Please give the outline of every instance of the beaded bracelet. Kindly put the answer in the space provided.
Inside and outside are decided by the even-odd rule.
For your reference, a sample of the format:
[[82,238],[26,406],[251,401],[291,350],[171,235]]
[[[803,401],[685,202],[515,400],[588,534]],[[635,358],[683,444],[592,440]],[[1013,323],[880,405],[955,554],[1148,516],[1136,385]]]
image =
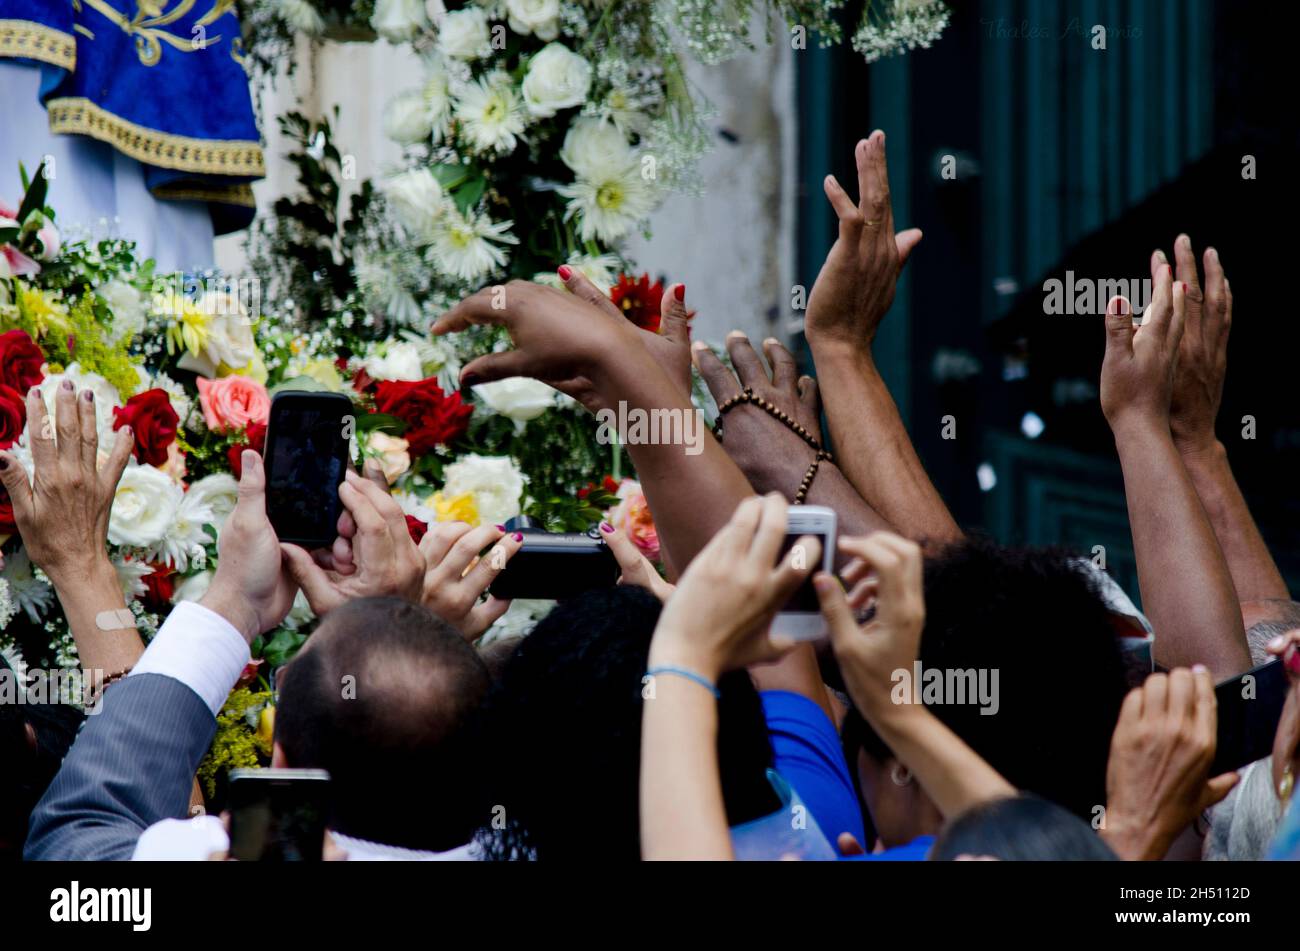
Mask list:
[[794,498],[794,504],[803,505],[823,459],[833,463],[833,454],[822,448],[818,439],[797,421],[770,401],[756,395],[751,388],[747,387],[718,405],[718,417],[713,429],[715,437],[722,442],[722,416],[737,405],[746,404],[756,406],[784,424],[802,438],[815,451],[815,457],[806,471]]

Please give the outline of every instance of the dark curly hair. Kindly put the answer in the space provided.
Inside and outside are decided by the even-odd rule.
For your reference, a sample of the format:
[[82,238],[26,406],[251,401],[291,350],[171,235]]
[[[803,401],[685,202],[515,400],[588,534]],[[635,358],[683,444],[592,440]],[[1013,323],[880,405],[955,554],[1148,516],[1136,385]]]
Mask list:
[[[975,703],[931,705],[930,710],[1018,789],[1037,794],[1088,820],[1105,799],[1105,776],[1111,737],[1127,687],[1120,646],[1096,582],[1076,554],[1060,548],[1007,547],[974,535],[940,549],[926,558],[924,577],[926,617],[919,654],[923,670],[982,669],[998,671],[998,710],[986,716]],[[845,724],[844,737],[852,765],[859,747],[880,761],[893,754],[855,712]]]
[[[621,586],[592,592],[560,604],[539,623],[508,660],[484,708],[477,747],[483,757],[480,813],[487,818],[476,840],[487,859],[637,860],[640,856],[638,807],[643,677],[660,604],[646,589]],[[767,815],[781,807],[765,776],[773,756],[759,695],[745,672],[734,672],[719,680],[719,764],[730,825]]]

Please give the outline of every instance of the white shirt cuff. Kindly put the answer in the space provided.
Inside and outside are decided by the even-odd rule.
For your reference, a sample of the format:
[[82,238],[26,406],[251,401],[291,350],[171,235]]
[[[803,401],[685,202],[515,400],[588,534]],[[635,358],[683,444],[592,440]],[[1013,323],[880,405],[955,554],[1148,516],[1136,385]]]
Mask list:
[[251,658],[249,646],[240,633],[225,618],[193,601],[183,601],[174,608],[131,672],[130,676],[151,673],[170,677],[190,687],[205,703],[216,717]]

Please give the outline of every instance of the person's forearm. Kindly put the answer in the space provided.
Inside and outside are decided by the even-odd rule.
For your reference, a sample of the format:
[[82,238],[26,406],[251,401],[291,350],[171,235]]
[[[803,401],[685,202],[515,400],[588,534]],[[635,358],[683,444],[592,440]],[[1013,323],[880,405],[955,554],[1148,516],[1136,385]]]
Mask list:
[[51,578],[63,608],[84,671],[100,671],[102,677],[130,669],[144,652],[144,643],[135,627],[104,627],[99,624],[113,613],[127,609],[125,599],[114,568],[105,556],[73,575],[54,574]]
[[1250,668],[1250,661],[1238,601],[1227,565],[1189,475],[1163,421],[1137,418],[1112,424],[1121,463],[1143,607],[1154,628],[1157,659],[1165,667],[1206,665],[1218,680]]
[[914,538],[942,542],[961,538],[961,533],[919,460],[892,398],[868,350],[814,342],[812,349],[819,376],[820,389],[837,461],[845,477],[878,515],[899,531]]
[[[895,531],[896,529],[871,506],[850,482],[838,466],[824,460],[819,467],[804,504],[825,506],[835,511],[837,518],[837,534],[841,537],[865,536],[875,531]],[[792,502],[797,485],[788,496]],[[836,552],[837,562],[844,559]]]
[[[702,686],[678,676],[665,674],[655,677],[654,694],[643,702],[640,783],[640,819],[642,855],[645,860],[730,860],[734,858],[723,800],[717,756],[717,701]],[[651,667],[657,662],[652,648]]]
[[1286,584],[1259,531],[1231,470],[1225,447],[1216,440],[1200,449],[1180,447],[1181,457],[1207,515],[1228,567],[1239,601],[1291,598]]
[[687,395],[647,356],[611,361],[594,380],[604,406],[616,408],[621,400],[629,410],[666,410],[681,414],[684,425],[699,425],[700,453],[690,456],[684,443],[626,444],[627,449],[655,519],[655,525],[676,572],[683,572],[694,556],[729,518],[738,503],[753,492],[747,480],[706,428]]

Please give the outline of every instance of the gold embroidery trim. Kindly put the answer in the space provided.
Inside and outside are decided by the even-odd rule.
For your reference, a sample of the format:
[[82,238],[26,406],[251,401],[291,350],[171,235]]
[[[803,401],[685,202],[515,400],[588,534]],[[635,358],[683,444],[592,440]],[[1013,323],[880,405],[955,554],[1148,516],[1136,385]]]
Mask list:
[[189,200],[220,203],[252,208],[256,207],[253,190],[248,184],[206,187],[192,182],[180,182],[160,186],[152,190],[156,198],[168,200]]
[[33,59],[70,70],[74,69],[76,56],[76,42],[74,36],[34,22],[19,20],[0,20],[0,57]]
[[123,153],[142,162],[160,167],[202,174],[258,178],[265,176],[263,152],[258,143],[245,140],[223,140],[186,137],[153,130],[122,119],[83,97],[66,97],[47,102],[50,130],[55,133],[87,135],[111,145]]

